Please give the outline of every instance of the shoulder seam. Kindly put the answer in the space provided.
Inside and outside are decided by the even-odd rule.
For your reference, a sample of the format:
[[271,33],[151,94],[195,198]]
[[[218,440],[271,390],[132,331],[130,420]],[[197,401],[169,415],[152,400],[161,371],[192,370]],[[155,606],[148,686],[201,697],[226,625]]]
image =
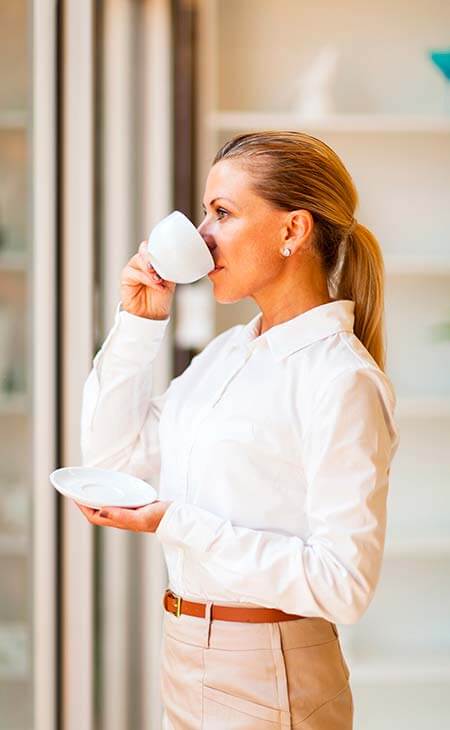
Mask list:
[[316,404],[322,396],[323,392],[336,380],[340,377],[344,375],[352,374],[358,372],[362,370],[367,370],[371,369],[371,365],[364,362],[364,361],[360,360],[361,366],[350,368],[343,370],[336,375],[330,380],[325,383],[323,387],[319,392],[319,394],[316,399]]
[[[358,360],[364,367],[373,367],[373,363],[367,363],[361,358],[359,354],[352,349],[349,344],[345,338],[341,338],[347,348]],[[355,333],[351,333],[349,334],[353,334]]]
[[[363,362],[361,367],[352,368],[348,368],[342,371],[336,375],[323,386],[319,393],[316,397],[314,404],[313,412],[314,412],[321,400],[326,389],[330,387],[336,380],[342,376],[370,370],[374,368],[370,365]],[[309,436],[311,425],[309,423],[309,427],[304,437],[305,441]]]

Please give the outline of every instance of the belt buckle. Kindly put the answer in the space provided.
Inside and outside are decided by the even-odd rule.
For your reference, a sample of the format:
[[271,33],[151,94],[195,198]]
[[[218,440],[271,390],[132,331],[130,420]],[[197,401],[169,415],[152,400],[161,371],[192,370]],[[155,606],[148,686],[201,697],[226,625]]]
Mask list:
[[182,599],[181,597],[176,595],[169,591],[169,596],[175,600],[176,604],[174,609],[170,609],[171,612],[178,618],[181,614],[181,605]]

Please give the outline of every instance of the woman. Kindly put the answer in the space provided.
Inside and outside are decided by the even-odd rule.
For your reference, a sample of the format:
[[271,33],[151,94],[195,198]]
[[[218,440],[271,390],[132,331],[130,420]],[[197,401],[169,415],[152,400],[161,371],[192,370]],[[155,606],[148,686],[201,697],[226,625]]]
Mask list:
[[168,324],[175,283],[158,279],[149,263],[144,241],[123,271],[115,324],[95,359],[85,386],[82,411],[82,448],[84,464],[125,471],[159,485],[159,501],[138,510],[109,509],[98,511],[79,506],[92,524],[154,532],[162,543],[170,582],[164,598],[161,686],[166,730],[253,730],[296,727],[305,730],[351,730],[353,723],[353,698],[336,623],[355,624],[370,604],[379,578],[384,547],[389,469],[400,438],[394,418],[395,392],[384,370],[383,321],[383,261],[380,247],[371,232],[353,218],[358,195],[348,172],[334,151],[319,139],[294,131],[270,131],[237,136],[219,149],[207,178],[201,233],[219,268],[209,274],[216,300],[228,304],[250,296],[261,310],[248,324],[234,326],[214,338],[160,397],[151,395],[151,368]]

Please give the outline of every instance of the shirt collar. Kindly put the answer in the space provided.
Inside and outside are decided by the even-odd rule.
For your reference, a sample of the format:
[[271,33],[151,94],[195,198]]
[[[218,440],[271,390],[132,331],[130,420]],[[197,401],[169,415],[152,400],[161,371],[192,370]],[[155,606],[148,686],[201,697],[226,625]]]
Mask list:
[[274,357],[279,360],[319,340],[341,331],[353,332],[355,301],[347,299],[342,299],[322,304],[305,311],[289,320],[273,326],[261,335],[258,335],[262,317],[262,311],[236,332],[230,343],[230,348],[239,347],[252,348],[264,341],[268,344]]

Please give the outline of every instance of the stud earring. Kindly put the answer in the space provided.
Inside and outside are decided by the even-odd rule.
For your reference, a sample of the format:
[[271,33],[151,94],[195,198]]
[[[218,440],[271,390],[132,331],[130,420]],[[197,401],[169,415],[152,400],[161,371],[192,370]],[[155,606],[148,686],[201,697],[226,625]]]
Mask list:
[[283,256],[287,257],[288,256],[291,254],[291,250],[287,247],[284,247],[281,252]]

